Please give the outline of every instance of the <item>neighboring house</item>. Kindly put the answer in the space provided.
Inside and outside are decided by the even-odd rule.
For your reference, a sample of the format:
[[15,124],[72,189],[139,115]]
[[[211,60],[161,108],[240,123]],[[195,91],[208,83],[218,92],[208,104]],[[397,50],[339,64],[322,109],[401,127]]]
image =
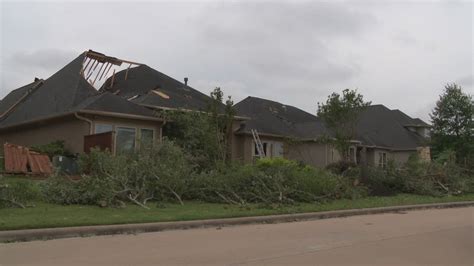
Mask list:
[[252,162],[257,155],[255,144],[252,135],[251,130],[256,129],[260,136],[266,157],[282,157],[303,162],[315,166],[324,166],[340,159],[339,155],[331,145],[322,141],[327,132],[319,118],[313,115],[295,107],[277,102],[255,97],[248,97],[234,105],[237,115],[244,116],[251,118],[240,125],[242,126],[235,133],[236,137],[235,154],[234,158],[247,162]]
[[[259,133],[267,157],[282,157],[321,167],[340,160],[339,154],[326,140],[331,137],[331,133],[326,129],[323,122],[317,117],[295,107],[264,99],[253,97],[248,97],[235,105],[236,110],[238,115],[250,117],[250,120],[243,123],[236,133],[239,148],[236,158],[250,163],[256,155],[255,145],[250,131],[255,128]],[[429,160],[429,148],[426,143],[429,125],[418,119],[414,119],[398,110],[391,110],[382,105],[374,105],[365,109],[360,115],[357,125],[357,137],[353,141],[349,152],[352,161],[368,165],[385,166],[390,159],[400,163],[405,162],[411,154],[418,152],[423,158]]]
[[[114,152],[138,149],[141,143],[160,140],[163,134],[164,121],[156,115],[155,111],[162,110],[206,111],[212,98],[188,86],[186,77],[183,83],[145,65],[111,57],[90,50],[82,54],[46,80],[36,79],[31,83],[10,92],[0,103],[0,142],[28,146],[45,144],[58,140],[63,140],[67,149],[74,153],[81,153],[96,145],[108,147]],[[339,154],[327,140],[331,135],[319,118],[295,107],[264,99],[253,97],[249,97],[235,105],[236,114],[230,141],[232,159],[251,163],[257,155],[251,130],[256,129],[259,133],[266,157],[283,157],[316,166],[324,166],[340,160]],[[357,137],[352,143],[350,150],[352,160],[362,164],[385,166],[390,159],[400,162],[405,162],[411,153],[418,152],[424,158],[429,159],[429,148],[425,143],[429,126],[419,119],[414,119],[398,110],[391,110],[381,105],[369,106],[361,115],[357,127]],[[98,91],[93,85],[104,77],[105,82]],[[115,73],[115,66],[125,65],[125,69]]]
[[365,163],[369,165],[385,166],[390,159],[398,163],[407,161],[410,155],[417,152],[423,160],[430,160],[430,149],[428,145],[429,133],[430,126],[418,118],[412,118],[399,110],[391,110],[383,105],[372,105],[361,113],[357,126],[357,139],[361,141],[357,148],[356,159],[359,163]]
[[153,111],[122,98],[109,92],[98,92],[86,79],[84,71],[84,62],[93,60],[96,68],[100,64],[106,65],[105,69],[115,64],[122,64],[118,59],[105,56],[101,54],[90,51],[85,52],[47,79],[43,80],[37,79],[32,83],[12,91],[0,102],[0,143],[9,142],[15,144],[28,146],[45,144],[58,140],[63,140],[67,149],[74,153],[80,153],[84,152],[85,140],[88,135],[107,132],[114,132],[113,137],[107,145],[114,151],[130,150],[138,147],[141,141],[152,141],[161,139],[162,120],[154,116]]

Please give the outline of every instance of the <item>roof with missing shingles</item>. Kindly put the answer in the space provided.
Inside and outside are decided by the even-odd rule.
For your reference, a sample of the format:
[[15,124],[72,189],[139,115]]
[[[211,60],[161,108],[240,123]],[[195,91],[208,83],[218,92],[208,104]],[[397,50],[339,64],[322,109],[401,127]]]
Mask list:
[[105,82],[101,89],[109,91],[117,95],[142,105],[159,108],[185,109],[189,110],[206,111],[209,105],[211,98],[195,89],[176,80],[146,65],[142,65],[128,69],[128,75],[126,69],[116,73],[112,83],[112,76]]
[[[108,93],[100,93],[92,86],[88,83],[80,73],[85,56],[83,53],[50,77],[40,84],[32,83],[10,92],[0,103],[0,110],[13,109],[0,119],[0,128],[8,127],[40,119],[86,110],[92,110],[113,113],[119,113],[154,117],[153,112],[146,108],[125,100],[118,96]],[[36,85],[36,89],[31,89]],[[22,101],[18,102],[24,96]]]

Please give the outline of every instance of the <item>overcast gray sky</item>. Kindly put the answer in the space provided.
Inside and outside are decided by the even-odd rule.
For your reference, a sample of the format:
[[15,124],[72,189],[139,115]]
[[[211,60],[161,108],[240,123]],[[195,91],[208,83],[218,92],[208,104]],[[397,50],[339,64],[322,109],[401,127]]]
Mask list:
[[378,2],[356,1],[320,2],[316,1],[202,2],[104,2],[100,3],[84,2],[67,3],[55,2],[9,2],[1,1],[1,98],[10,91],[31,81],[36,77],[47,78],[83,51],[91,49],[110,55],[144,63],[179,80],[187,75],[191,86],[207,94],[214,86],[219,86],[237,102],[250,95],[269,99],[296,106],[315,114],[317,102],[324,101],[329,93],[347,88],[357,88],[366,99],[426,120],[430,111],[446,83],[455,82],[461,85],[467,93],[473,94],[473,18],[474,4],[470,1],[409,2],[405,1]]

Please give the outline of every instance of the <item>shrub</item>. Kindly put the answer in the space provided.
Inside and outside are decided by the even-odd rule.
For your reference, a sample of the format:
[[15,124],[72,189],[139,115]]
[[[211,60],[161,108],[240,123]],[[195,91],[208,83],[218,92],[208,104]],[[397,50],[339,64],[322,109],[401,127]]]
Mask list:
[[55,174],[51,176],[42,184],[41,188],[44,199],[48,202],[63,205],[76,204],[80,203],[81,192],[77,183],[77,182],[71,180],[66,177]]
[[10,182],[8,183],[0,180],[0,208],[11,207],[18,207],[25,208],[25,206],[33,200],[39,198],[40,194],[37,189],[32,183],[27,181],[21,182]]
[[220,202],[243,205],[247,203],[282,204],[300,202],[312,202],[344,197],[352,197],[359,192],[350,184],[340,177],[325,170],[316,169],[309,166],[301,166],[296,162],[278,158],[270,159],[266,158],[258,160],[254,165],[234,165],[224,168],[219,171],[213,171],[198,175],[194,181],[196,192],[192,195],[201,200],[215,202]]
[[32,146],[31,149],[37,152],[45,154],[51,159],[55,156],[57,155],[68,156],[72,156],[72,153],[67,150],[64,145],[64,141],[62,140],[59,140],[48,143],[48,144]]
[[326,168],[327,170],[332,172],[332,173],[340,175],[349,170],[352,168],[356,168],[358,166],[354,163],[349,161],[339,161],[327,165]]

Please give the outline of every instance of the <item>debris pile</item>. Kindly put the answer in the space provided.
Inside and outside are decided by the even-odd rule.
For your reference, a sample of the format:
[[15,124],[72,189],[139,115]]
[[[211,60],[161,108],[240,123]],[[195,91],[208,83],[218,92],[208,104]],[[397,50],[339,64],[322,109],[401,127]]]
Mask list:
[[48,156],[34,151],[31,151],[26,147],[21,146],[9,143],[4,143],[5,173],[14,174],[30,174],[45,175],[49,175],[53,173],[53,168],[50,160]]

